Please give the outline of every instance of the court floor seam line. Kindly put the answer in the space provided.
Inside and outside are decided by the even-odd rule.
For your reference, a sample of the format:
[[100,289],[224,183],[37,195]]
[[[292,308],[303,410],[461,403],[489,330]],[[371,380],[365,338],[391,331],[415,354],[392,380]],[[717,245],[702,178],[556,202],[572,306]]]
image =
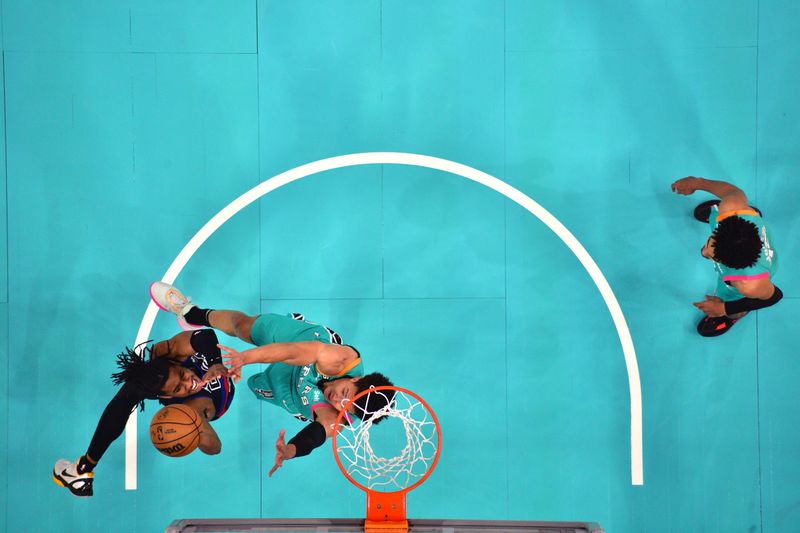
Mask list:
[[[259,11],[258,0],[254,0],[255,8],[255,33],[256,55],[256,81],[255,85],[256,93],[257,111],[258,123],[256,129],[258,152],[257,156],[258,172],[257,180],[261,183],[261,112],[260,99],[261,91],[260,62],[258,58],[258,54],[260,47],[260,38]],[[264,447],[263,406],[263,402],[259,402],[259,450],[263,450],[259,455],[259,516],[264,519],[264,487],[265,481],[262,474],[264,471],[264,456],[263,451]],[[263,235],[262,212],[263,204],[260,204],[258,209],[259,227],[258,233],[259,263],[260,268],[263,257]],[[263,278],[260,274],[263,270],[259,268],[258,282],[259,306],[260,311],[262,301],[261,296],[263,293]]]
[[[7,304],[9,300],[10,280],[9,273],[10,268],[9,233],[9,200],[8,183],[9,179],[8,170],[8,139],[7,122],[8,108],[6,100],[7,96],[5,61],[5,51],[3,51],[1,57],[2,61],[3,93],[3,126],[4,172],[5,178],[4,182],[5,198],[5,272],[5,279],[0,280],[5,286],[5,296],[0,301]],[[0,4],[0,9],[2,9],[2,4]]]
[[[5,326],[6,336],[6,367],[4,375],[6,395],[4,437],[5,435],[5,478],[3,482],[6,489],[6,496],[3,502],[5,520],[3,525],[7,530],[10,518],[9,507],[9,492],[8,478],[10,470],[10,457],[8,440],[8,422],[10,418],[10,401],[8,401],[8,392],[10,388],[10,348],[11,344],[10,339],[11,335],[9,306],[8,304],[10,287],[9,282],[9,233],[8,229],[9,215],[8,188],[8,154],[7,109],[6,100],[7,92],[6,88],[5,49],[1,54],[3,85],[3,132],[4,136],[3,143],[4,154],[5,194],[5,232],[6,236],[5,279],[0,282],[5,283],[5,295],[3,299],[6,306]],[[0,0],[0,13],[2,13],[3,4]],[[5,33],[3,31],[3,41]]]
[[[505,393],[506,433],[506,458],[507,466],[505,476],[506,491],[505,506],[505,515],[507,519],[510,514],[511,488],[509,472],[511,471],[509,461],[510,463],[509,416],[509,387],[508,358],[508,218],[509,214],[508,205],[508,199],[503,203],[504,215],[503,219],[504,227],[504,336]],[[503,179],[507,179],[507,56],[507,1],[504,0],[503,5]]]

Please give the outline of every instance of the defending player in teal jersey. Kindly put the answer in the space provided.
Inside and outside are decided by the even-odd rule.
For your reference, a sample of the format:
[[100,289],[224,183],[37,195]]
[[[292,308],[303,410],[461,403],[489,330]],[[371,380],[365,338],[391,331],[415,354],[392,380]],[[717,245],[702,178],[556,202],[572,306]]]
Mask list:
[[[284,439],[285,431],[281,429],[276,445],[276,458],[270,476],[281,466],[284,460],[307,455],[315,448],[320,446],[333,434],[335,421],[339,413],[351,398],[367,388],[393,384],[379,372],[365,375],[360,353],[352,346],[342,344],[341,336],[329,328],[306,321],[302,315],[294,313],[288,315],[268,314],[249,316],[238,311],[203,309],[199,308],[172,286],[161,282],[154,282],[150,288],[151,297],[160,308],[176,314],[181,328],[189,330],[209,326],[256,346],[240,353],[230,348],[220,345],[226,356],[228,376],[237,380],[241,377],[241,367],[248,364],[268,363],[266,370],[250,377],[247,382],[250,389],[258,398],[286,410],[293,416],[310,423],[286,444]],[[361,398],[345,414],[346,419],[358,413],[374,414],[384,408],[391,399],[380,395],[368,395]],[[378,423],[382,417],[373,414],[372,423]]]
[[711,234],[701,251],[702,256],[713,261],[718,277],[716,296],[706,295],[705,300],[693,304],[707,315],[698,324],[697,329],[701,336],[711,337],[724,334],[741,318],[750,311],[772,306],[782,298],[782,292],[772,281],[776,266],[777,256],[771,244],[769,233],[758,209],[750,206],[743,191],[729,183],[689,176],[672,183],[672,190],[678,194],[689,195],[697,190],[708,191],[720,199],[706,201],[696,207],[694,214],[696,220],[710,224]]

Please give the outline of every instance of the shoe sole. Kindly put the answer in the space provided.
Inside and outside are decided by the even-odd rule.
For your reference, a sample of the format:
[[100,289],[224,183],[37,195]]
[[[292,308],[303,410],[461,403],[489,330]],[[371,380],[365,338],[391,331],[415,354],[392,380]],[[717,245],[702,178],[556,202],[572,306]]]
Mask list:
[[52,478],[55,483],[60,486],[69,490],[72,495],[77,497],[84,498],[90,497],[93,495],[80,495],[75,493],[59,478],[58,478],[56,473],[55,470],[52,474]]
[[195,331],[199,330],[204,329],[204,326],[189,324],[185,319],[181,320],[182,317],[176,316],[176,320],[180,328],[184,331]]
[[[694,219],[700,222],[705,224],[709,223],[709,218],[711,209],[714,205],[718,205],[722,200],[708,200],[697,205],[693,211],[693,215]],[[705,218],[700,218],[699,213],[697,213],[702,210],[705,214],[706,209],[708,212],[708,216]]]
[[712,330],[708,330],[705,334],[700,331],[699,327],[703,322],[698,323],[697,331],[700,336],[707,338],[712,338],[720,336],[728,332],[742,317],[736,319],[732,319],[730,324],[724,328]]

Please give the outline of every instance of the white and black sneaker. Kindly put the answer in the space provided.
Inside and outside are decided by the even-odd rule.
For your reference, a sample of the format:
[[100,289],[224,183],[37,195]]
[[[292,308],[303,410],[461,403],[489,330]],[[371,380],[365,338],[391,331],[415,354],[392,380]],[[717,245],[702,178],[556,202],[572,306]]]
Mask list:
[[73,495],[81,497],[89,497],[93,495],[93,472],[87,472],[79,475],[77,468],[78,461],[73,463],[65,459],[59,459],[55,465],[53,472],[53,479],[55,483],[68,489]]

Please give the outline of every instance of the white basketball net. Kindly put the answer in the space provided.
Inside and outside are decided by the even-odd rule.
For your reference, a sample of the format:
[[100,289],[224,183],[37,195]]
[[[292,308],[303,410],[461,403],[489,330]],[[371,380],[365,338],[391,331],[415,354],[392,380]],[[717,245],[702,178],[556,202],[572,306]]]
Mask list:
[[[357,483],[363,487],[382,492],[402,490],[414,484],[426,474],[433,464],[438,447],[439,435],[433,417],[426,407],[414,397],[400,391],[383,390],[368,393],[362,398],[368,401],[363,405],[370,405],[370,396],[381,395],[386,407],[367,415],[357,405],[353,404],[361,419],[352,416],[352,425],[340,424],[336,445],[336,452],[346,473]],[[398,453],[391,457],[383,457],[376,454],[373,448],[376,443],[370,438],[380,440],[382,445],[388,442],[392,450],[399,449]],[[405,434],[405,444],[399,427],[400,422]],[[386,420],[379,420],[380,425],[376,425],[374,421],[383,417],[390,417]],[[373,425],[375,434],[371,436]],[[388,434],[381,434],[383,429]]]

